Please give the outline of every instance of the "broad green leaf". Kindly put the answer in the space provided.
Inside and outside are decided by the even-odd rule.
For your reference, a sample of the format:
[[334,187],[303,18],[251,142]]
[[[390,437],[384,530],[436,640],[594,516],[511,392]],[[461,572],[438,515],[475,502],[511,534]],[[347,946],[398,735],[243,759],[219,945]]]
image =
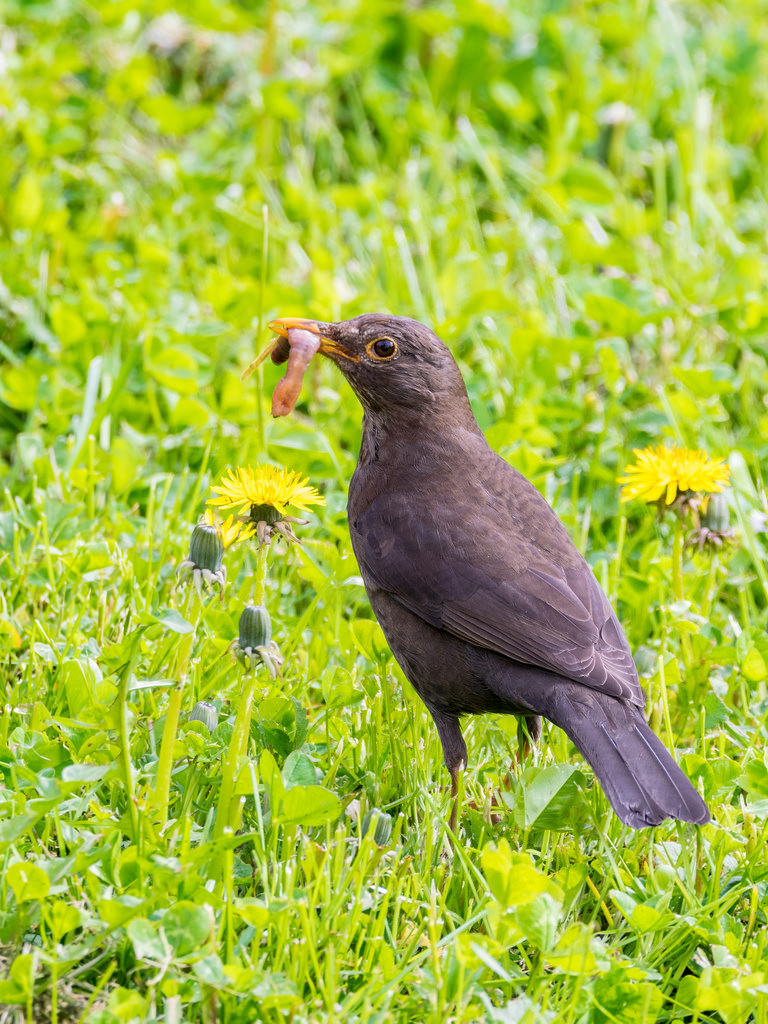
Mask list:
[[583,773],[571,765],[558,764],[542,768],[533,766],[525,770],[515,794],[514,814],[516,824],[522,828],[536,828],[560,831],[570,828],[576,819],[582,819],[587,810],[582,790],[585,785]]
[[78,716],[83,709],[97,704],[96,685],[102,681],[103,676],[97,662],[90,658],[68,658],[62,662],[58,677],[58,682],[63,688],[66,695],[69,715],[74,718]]
[[527,939],[544,951],[550,950],[554,943],[560,921],[562,906],[561,900],[557,899],[547,892],[542,892],[533,900],[517,907],[514,913],[515,920]]
[[149,614],[141,618],[143,622],[156,622],[161,624],[164,629],[180,634],[188,634],[194,632],[194,626],[182,617],[182,615],[175,609],[166,608],[161,610],[156,614]]
[[259,932],[269,924],[271,915],[269,910],[262,901],[255,898],[241,898],[234,901],[234,912]]
[[217,954],[213,953],[193,963],[192,967],[192,971],[199,981],[210,988],[221,989],[225,988],[230,981],[224,971],[222,961]]
[[107,764],[72,764],[68,765],[62,769],[61,777],[63,782],[83,782],[87,783],[101,780],[111,771],[115,771],[118,767],[113,763]]
[[351,631],[357,646],[367,659],[375,664],[388,660],[390,656],[390,652],[382,631],[377,622],[369,619],[358,619],[351,623]]
[[286,791],[279,817],[281,824],[309,827],[335,821],[341,813],[341,804],[339,798],[333,793],[317,785],[310,786],[298,786]]
[[330,708],[339,708],[349,706],[360,702],[364,696],[362,688],[356,685],[349,670],[339,666],[333,666],[325,670],[321,679],[321,685],[324,703]]
[[571,923],[558,941],[554,949],[545,954],[545,959],[548,964],[566,973],[581,975],[593,975],[598,969],[598,962],[595,953],[595,940],[590,928],[580,922]]
[[202,951],[207,947],[215,932],[214,918],[211,906],[205,903],[199,904],[184,900],[174,904],[161,919],[161,928],[175,956],[186,957],[193,952]]
[[162,962],[166,960],[170,952],[169,945],[158,923],[144,918],[134,918],[127,923],[126,931],[133,945],[135,955],[140,960],[147,960],[157,962]]
[[595,995],[598,1008],[594,1017],[595,1024],[650,1024],[654,1024],[663,1005],[663,994],[653,983],[646,981],[610,981],[606,978],[597,980],[595,987]]
[[296,786],[315,786],[317,779],[314,766],[308,756],[300,751],[292,751],[285,760],[282,772],[282,778],[286,791]]
[[503,907],[514,908],[526,905],[534,900],[541,894],[546,893],[558,900],[562,900],[562,891],[549,877],[535,868],[529,855],[513,853],[506,839],[501,839],[498,844],[492,843],[486,844],[481,854],[480,861],[484,875],[493,896]]
[[48,893],[50,888],[50,878],[43,869],[33,863],[25,861],[17,861],[9,866],[5,876],[8,883],[12,889],[18,903],[34,900],[43,900]]
[[81,915],[79,909],[61,899],[50,902],[46,907],[45,916],[47,926],[57,942],[61,942],[65,935],[79,927],[81,923]]

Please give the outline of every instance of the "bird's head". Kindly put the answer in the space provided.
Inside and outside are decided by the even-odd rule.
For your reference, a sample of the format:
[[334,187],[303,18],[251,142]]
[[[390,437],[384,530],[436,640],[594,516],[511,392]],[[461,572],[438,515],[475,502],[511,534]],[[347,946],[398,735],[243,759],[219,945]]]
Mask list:
[[401,415],[410,411],[420,418],[446,408],[469,407],[465,385],[454,359],[445,344],[426,326],[411,318],[382,314],[365,314],[349,320],[333,323],[283,317],[270,323],[270,328],[286,338],[289,328],[301,328],[321,336],[320,353],[331,359],[346,377],[366,411],[372,414],[393,412]]

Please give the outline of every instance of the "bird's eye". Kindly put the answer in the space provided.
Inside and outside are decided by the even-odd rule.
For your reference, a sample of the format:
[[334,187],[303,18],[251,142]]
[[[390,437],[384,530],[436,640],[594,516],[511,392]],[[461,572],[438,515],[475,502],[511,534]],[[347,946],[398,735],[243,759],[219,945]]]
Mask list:
[[367,349],[368,354],[378,360],[387,360],[392,358],[397,352],[397,346],[394,340],[388,337],[381,337],[368,344]]

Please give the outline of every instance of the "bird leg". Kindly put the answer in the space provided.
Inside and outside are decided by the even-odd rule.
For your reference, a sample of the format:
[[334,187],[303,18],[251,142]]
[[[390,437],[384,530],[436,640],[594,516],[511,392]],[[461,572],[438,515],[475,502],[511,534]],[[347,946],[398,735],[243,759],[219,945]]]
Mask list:
[[458,813],[460,804],[459,789],[459,782],[461,774],[466,766],[463,761],[457,765],[450,769],[452,782],[451,794],[452,802],[452,808],[449,823],[449,828],[455,834],[457,829]]
[[467,751],[457,717],[445,714],[430,708],[441,741],[445,764],[451,775],[452,785],[451,789],[452,809],[449,821],[449,827],[455,834],[457,825],[460,800],[459,776],[466,766],[467,762]]
[[541,716],[535,715],[521,716],[518,720],[518,727],[517,734],[518,746],[517,761],[521,764],[539,740],[542,732],[542,720]]

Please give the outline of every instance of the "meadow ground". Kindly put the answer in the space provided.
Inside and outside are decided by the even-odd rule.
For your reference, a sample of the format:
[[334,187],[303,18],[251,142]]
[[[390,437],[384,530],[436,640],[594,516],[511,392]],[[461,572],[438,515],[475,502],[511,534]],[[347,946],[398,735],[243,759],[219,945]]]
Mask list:
[[[766,819],[768,815],[765,493],[768,357],[768,7],[763,0],[729,5],[633,1],[421,4],[190,0],[182,15],[150,0],[0,2],[0,856],[0,1022],[362,1021],[766,1024],[768,999]],[[652,722],[711,805],[713,822],[701,829],[670,822],[645,833],[623,828],[562,732],[546,729],[541,747],[518,760],[515,720],[491,716],[468,724],[470,759],[458,839],[447,833],[448,785],[433,724],[384,647],[356,571],[345,520],[345,490],[356,459],[361,410],[337,371],[316,360],[294,416],[272,422],[268,398],[280,372],[269,364],[241,383],[274,315],[342,318],[382,308],[429,321],[455,352],[489,442],[547,495],[612,598],[640,664]],[[193,527],[227,468],[271,463],[303,474],[326,498],[296,528],[302,547],[274,541],[265,561],[247,540],[227,549],[224,597],[176,581]],[[617,479],[637,448],[662,443],[700,447],[730,463],[728,545],[684,545],[679,520],[637,500],[621,504]],[[244,669],[229,653],[243,605],[263,596],[283,659],[282,676]],[[188,718],[197,701],[213,704],[217,726]]]

